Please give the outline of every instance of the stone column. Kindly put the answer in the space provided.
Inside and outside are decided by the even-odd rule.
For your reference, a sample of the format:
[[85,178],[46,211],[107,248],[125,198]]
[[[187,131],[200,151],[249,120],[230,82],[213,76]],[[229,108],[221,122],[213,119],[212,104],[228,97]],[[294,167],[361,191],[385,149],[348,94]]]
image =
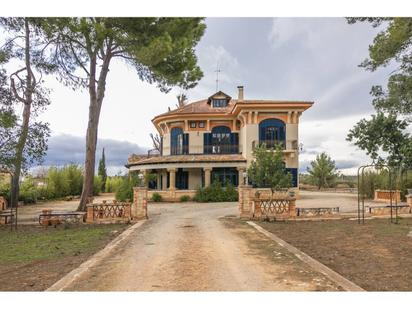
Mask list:
[[134,197],[132,206],[131,215],[132,219],[138,220],[141,219],[146,219],[148,218],[147,213],[147,195],[148,191],[146,187],[135,187],[133,188],[134,192]]
[[157,179],[156,188],[157,190],[161,190],[161,180],[162,176],[160,172],[158,170],[157,173]]
[[244,167],[239,167],[237,168],[238,172],[238,186],[245,185],[245,180],[243,174],[246,170],[246,168]]
[[141,172],[143,176],[143,184],[147,189],[148,187],[148,183],[147,178],[148,170],[142,170]]
[[176,168],[172,168],[168,169],[168,171],[170,173],[169,180],[169,189],[170,191],[174,191],[175,190],[176,174]]
[[164,191],[168,190],[167,189],[167,172],[162,172],[162,188],[160,188]]
[[204,173],[205,177],[205,184],[204,182],[205,187],[206,187],[210,186],[211,182],[211,174],[212,168],[203,168],[205,175]]

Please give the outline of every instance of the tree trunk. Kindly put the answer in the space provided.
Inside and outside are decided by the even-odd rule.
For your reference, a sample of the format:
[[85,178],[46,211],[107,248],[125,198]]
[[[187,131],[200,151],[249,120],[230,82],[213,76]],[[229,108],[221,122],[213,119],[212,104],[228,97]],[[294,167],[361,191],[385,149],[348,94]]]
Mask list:
[[[90,100],[88,126],[86,136],[86,154],[84,170],[84,179],[82,192],[80,202],[78,207],[78,211],[86,211],[86,206],[88,202],[89,198],[93,196],[93,189],[95,170],[95,157],[98,133],[98,127],[101,108],[105,92],[105,87],[107,75],[108,74],[111,57],[110,53],[108,52],[105,57],[103,63],[97,83],[97,91],[96,88],[96,81],[95,77],[96,73],[97,60],[96,55],[91,55],[90,73],[89,82],[89,90]],[[108,46],[109,51],[112,46]]]
[[16,152],[14,164],[14,169],[12,178],[12,182],[10,202],[10,207],[14,208],[17,207],[19,194],[20,178],[23,158],[23,154],[28,134],[30,116],[32,101],[32,95],[34,90],[32,83],[32,76],[30,54],[30,31],[28,21],[26,17],[25,22],[25,61],[27,73],[25,91],[25,100],[22,118],[22,126],[21,131],[16,148]]

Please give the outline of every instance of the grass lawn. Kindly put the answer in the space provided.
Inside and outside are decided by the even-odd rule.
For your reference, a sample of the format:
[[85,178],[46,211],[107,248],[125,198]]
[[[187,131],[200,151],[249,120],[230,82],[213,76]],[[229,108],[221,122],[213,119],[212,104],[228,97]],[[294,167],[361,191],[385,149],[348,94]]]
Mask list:
[[412,291],[412,237],[407,236],[412,230],[412,218],[401,218],[399,224],[390,224],[389,219],[380,219],[366,220],[364,225],[359,225],[357,221],[341,220],[302,222],[256,222],[261,226],[329,267],[365,289],[375,291]]
[[39,226],[18,226],[18,232],[11,232],[9,227],[0,227],[0,271],[2,275],[0,277],[0,291],[13,290],[43,290],[47,288],[67,273],[79,265],[90,256],[102,248],[112,239],[129,226],[125,225],[63,225],[56,228],[50,227],[46,229]]

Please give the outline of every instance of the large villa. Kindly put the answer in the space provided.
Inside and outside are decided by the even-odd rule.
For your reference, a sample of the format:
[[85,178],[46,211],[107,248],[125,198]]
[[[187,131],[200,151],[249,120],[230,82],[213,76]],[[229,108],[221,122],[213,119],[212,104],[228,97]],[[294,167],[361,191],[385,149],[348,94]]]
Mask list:
[[313,102],[299,101],[263,100],[244,99],[244,87],[239,86],[236,100],[221,91],[219,91],[206,99],[188,104],[155,117],[152,121],[161,138],[161,150],[159,154],[137,155],[130,155],[127,166],[130,172],[154,173],[157,177],[149,183],[150,192],[157,192],[167,199],[174,200],[183,195],[193,196],[196,189],[201,186],[207,186],[216,181],[223,183],[230,183],[236,186],[247,183],[246,170],[254,158],[252,152],[257,145],[265,143],[268,148],[278,145],[282,147],[287,170],[292,174],[292,187],[298,187],[298,167],[299,143],[298,134],[299,118],[304,111],[312,106]]

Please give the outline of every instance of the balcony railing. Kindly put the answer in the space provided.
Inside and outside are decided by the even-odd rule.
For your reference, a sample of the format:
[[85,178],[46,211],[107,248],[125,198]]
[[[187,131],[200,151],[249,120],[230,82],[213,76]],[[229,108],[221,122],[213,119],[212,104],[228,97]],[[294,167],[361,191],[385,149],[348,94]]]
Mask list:
[[177,147],[172,147],[171,150],[171,155],[185,155],[189,154],[189,146],[179,146]]
[[225,144],[221,145],[205,145],[203,150],[204,154],[238,154],[239,152],[239,145]]
[[285,150],[286,148],[286,143],[285,141],[273,140],[256,140],[252,142],[252,149],[256,148],[258,145],[261,146],[265,145],[267,149],[273,149],[279,147],[281,148],[279,149]]

